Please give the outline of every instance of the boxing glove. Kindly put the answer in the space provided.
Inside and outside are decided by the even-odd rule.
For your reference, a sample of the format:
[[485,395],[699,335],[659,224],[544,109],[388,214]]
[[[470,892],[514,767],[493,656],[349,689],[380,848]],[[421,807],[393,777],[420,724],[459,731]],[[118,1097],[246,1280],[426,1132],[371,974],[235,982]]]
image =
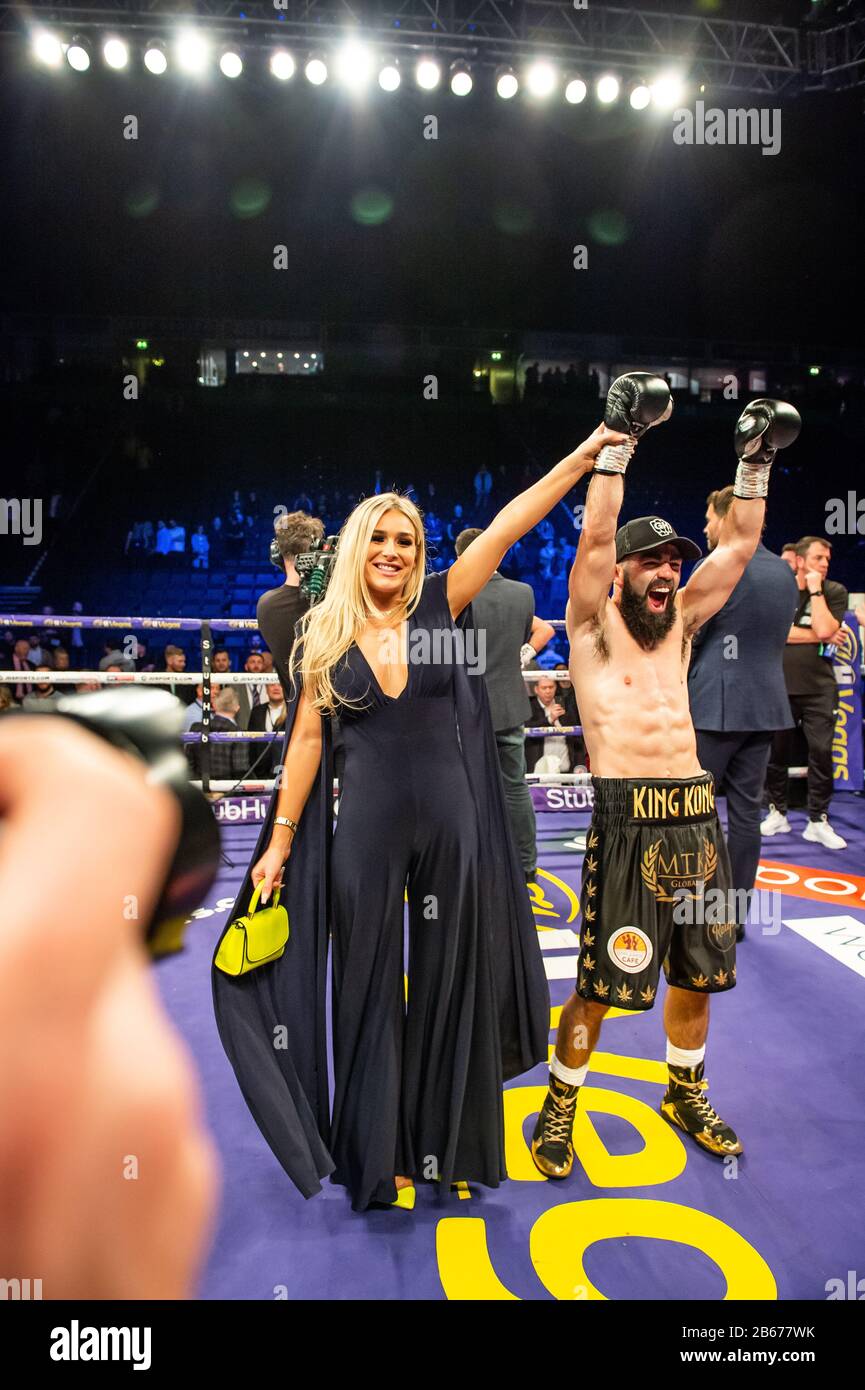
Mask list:
[[786,448],[796,440],[801,429],[801,418],[794,406],[782,401],[760,398],[748,404],[735,427],[734,444],[739,461],[734,488],[734,495],[744,499],[763,498],[767,495],[770,469],[778,449]]
[[603,421],[608,428],[631,436],[626,443],[616,446],[607,446],[600,451],[594,471],[602,474],[624,473],[637,442],[648,429],[667,420],[672,412],[672,399],[668,383],[661,377],[650,373],[636,372],[621,376],[612,383],[608,392]]

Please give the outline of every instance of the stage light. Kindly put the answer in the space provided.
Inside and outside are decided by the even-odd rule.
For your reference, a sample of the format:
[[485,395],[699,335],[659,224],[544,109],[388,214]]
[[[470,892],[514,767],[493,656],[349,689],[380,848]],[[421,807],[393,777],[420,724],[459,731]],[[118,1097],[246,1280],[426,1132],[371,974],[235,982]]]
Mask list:
[[177,38],[176,53],[179,68],[186,73],[192,75],[200,75],[206,67],[210,56],[210,50],[209,45],[203,36],[192,31],[185,31]]
[[384,91],[391,92],[395,91],[399,88],[401,81],[401,76],[398,64],[395,60],[388,60],[379,72],[378,81],[380,86]]
[[596,93],[599,101],[603,104],[610,104],[618,98],[620,87],[618,79],[614,76],[608,74],[601,77],[598,82],[596,88]]
[[642,110],[647,107],[651,99],[651,93],[649,88],[643,82],[633,87],[630,93],[630,105],[636,110]]
[[307,80],[313,85],[321,85],[328,80],[328,70],[327,65],[323,58],[318,54],[310,55],[304,70]]
[[235,79],[242,73],[243,67],[243,62],[241,57],[237,52],[232,49],[225,49],[221,55],[219,62],[220,69],[225,77]]
[[113,37],[106,40],[103,46],[103,57],[106,64],[114,70],[122,70],[128,65],[129,57],[129,49],[127,43],[123,40]]
[[279,49],[272,54],[269,61],[269,68],[272,75],[280,81],[287,81],[293,76],[296,70],[296,66],[293,56],[287,50]]
[[576,78],[569,80],[565,88],[565,99],[572,104],[579,104],[584,100],[587,94],[587,90],[586,83],[581,79]]
[[464,96],[469,94],[473,87],[473,81],[468,65],[460,60],[452,64],[451,68],[450,87],[455,96]]
[[558,81],[558,75],[554,67],[546,61],[539,61],[532,64],[526,75],[526,84],[531,95],[539,99],[543,99],[549,97],[555,89]]
[[424,90],[433,90],[439,85],[441,78],[441,68],[435,60],[428,58],[422,58],[418,63],[415,70],[417,84]]
[[344,86],[355,92],[363,90],[368,84],[371,78],[374,66],[373,54],[367,45],[357,40],[351,39],[344,43],[336,55],[335,68],[337,76]]
[[499,97],[506,100],[511,99],[519,89],[519,82],[513,70],[508,67],[502,67],[497,70],[496,77],[496,90]]
[[90,46],[87,40],[79,36],[75,36],[66,51],[66,57],[69,64],[75,71],[83,72],[88,70],[91,63]]
[[32,52],[35,59],[45,66],[58,67],[63,61],[63,48],[57,36],[44,30],[39,30],[34,33],[32,40]]
[[154,75],[161,75],[167,70],[168,62],[164,44],[159,40],[151,40],[147,45],[144,55],[144,64],[147,70]]
[[660,76],[653,84],[651,90],[653,104],[660,109],[669,110],[681,103],[685,95],[684,83],[680,75],[672,73]]

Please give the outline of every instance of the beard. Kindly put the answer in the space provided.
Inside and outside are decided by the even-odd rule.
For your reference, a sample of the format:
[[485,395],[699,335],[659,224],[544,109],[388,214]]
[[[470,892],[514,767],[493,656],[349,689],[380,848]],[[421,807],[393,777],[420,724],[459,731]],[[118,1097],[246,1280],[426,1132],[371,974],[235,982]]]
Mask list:
[[671,590],[667,605],[662,613],[653,613],[648,609],[647,594],[639,595],[631,584],[626,572],[623,578],[620,612],[626,627],[630,634],[641,648],[651,651],[657,648],[670,632],[676,620],[675,591]]

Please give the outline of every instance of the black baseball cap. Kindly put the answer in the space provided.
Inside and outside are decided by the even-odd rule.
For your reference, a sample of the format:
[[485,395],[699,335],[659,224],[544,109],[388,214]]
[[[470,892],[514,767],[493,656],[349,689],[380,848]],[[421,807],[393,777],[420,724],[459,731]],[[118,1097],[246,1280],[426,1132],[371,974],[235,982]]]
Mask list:
[[653,550],[663,545],[672,545],[678,548],[682,560],[695,560],[701,558],[703,552],[691,539],[678,536],[671,524],[662,518],[655,516],[647,516],[632,520],[620,527],[616,534],[616,559],[617,563],[630,556]]

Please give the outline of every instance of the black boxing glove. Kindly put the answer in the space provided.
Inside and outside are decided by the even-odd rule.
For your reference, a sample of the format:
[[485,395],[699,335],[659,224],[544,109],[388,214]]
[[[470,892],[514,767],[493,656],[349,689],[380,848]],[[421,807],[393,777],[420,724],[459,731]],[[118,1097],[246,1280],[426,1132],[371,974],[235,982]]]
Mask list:
[[[153,958],[181,949],[184,919],[200,902],[215,879],[219,861],[219,832],[212,810],[201,792],[190,784],[188,766],[179,740],[183,719],[183,707],[173,695],[154,688],[129,686],[119,689],[62,697],[34,715],[65,716],[118,748],[139,758],[148,767],[148,782],[169,788],[181,807],[181,825],[177,847],[158,902],[145,929],[145,943]],[[17,712],[6,717],[31,717],[30,712]]]
[[736,425],[734,439],[736,453],[740,461],[738,466],[734,488],[734,496],[745,499],[766,498],[770,469],[778,449],[786,448],[796,440],[801,430],[802,419],[794,406],[782,401],[760,398],[748,404]]
[[672,398],[668,384],[663,378],[651,373],[636,372],[620,376],[610,386],[605,406],[604,421],[608,428],[630,436],[629,440],[618,446],[607,446],[600,451],[594,469],[597,474],[624,474],[637,442],[648,429],[667,420],[672,412]]

